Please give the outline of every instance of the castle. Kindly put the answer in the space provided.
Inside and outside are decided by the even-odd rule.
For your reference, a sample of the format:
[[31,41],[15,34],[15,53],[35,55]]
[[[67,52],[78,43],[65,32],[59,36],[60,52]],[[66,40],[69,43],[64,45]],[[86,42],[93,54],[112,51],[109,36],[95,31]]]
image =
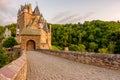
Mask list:
[[18,42],[19,43],[21,48],[25,50],[29,50],[42,49],[51,49],[51,26],[48,26],[48,25],[42,14],[41,14],[39,10],[38,6],[37,4],[35,8],[33,12],[32,10],[32,5],[30,4],[24,4],[26,5],[21,5],[20,9],[18,10],[17,19],[17,27],[16,38]]
[[10,30],[7,28],[6,28],[4,33],[4,37],[7,38],[11,36],[11,30]]

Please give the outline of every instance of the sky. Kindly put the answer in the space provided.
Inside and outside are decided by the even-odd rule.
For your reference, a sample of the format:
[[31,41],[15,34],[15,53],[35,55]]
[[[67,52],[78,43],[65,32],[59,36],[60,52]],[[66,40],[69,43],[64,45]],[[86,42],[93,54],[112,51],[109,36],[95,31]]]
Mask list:
[[5,25],[13,23],[16,23],[17,19],[17,14],[18,10],[20,7],[20,5],[24,5],[27,2],[32,4],[33,9],[34,11],[35,6],[38,5],[40,10],[40,13],[42,13],[44,17],[47,21],[47,22],[52,23],[64,24],[65,23],[76,23],[78,22],[83,23],[85,21],[98,20],[111,21],[115,21],[120,20],[120,0],[0,0],[0,25]]

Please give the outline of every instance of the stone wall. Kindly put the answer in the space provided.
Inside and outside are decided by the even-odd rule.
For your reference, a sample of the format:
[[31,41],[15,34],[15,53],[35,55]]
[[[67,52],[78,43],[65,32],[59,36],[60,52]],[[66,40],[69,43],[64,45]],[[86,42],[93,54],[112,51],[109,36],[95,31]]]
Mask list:
[[23,51],[21,55],[18,59],[17,59],[4,67],[0,69],[0,80],[26,80],[27,70],[27,60],[26,55]]
[[48,54],[49,54],[64,58],[75,61],[82,63],[87,64],[93,65],[101,67],[113,69],[120,70],[120,55],[118,54],[105,54],[93,53],[77,52],[63,51],[59,51],[45,50],[37,50]]

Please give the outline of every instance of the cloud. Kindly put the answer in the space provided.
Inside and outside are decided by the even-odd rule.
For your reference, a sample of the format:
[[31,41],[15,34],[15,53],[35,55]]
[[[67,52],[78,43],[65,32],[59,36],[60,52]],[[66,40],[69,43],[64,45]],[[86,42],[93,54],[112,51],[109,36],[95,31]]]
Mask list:
[[0,12],[1,19],[0,17],[0,25],[8,25],[6,24],[16,23],[16,17],[8,16],[4,15],[6,14],[1,14]]
[[64,17],[68,15],[69,12],[70,14],[70,11],[61,11],[63,12],[58,12],[51,20],[57,21]]
[[10,0],[1,0],[0,3],[0,12],[10,12],[12,9],[11,10],[12,6]]
[[17,11],[16,7],[12,4],[10,0],[1,0],[0,3],[0,17],[1,15],[0,21],[0,25],[6,25],[12,23],[16,21],[16,12],[17,14],[16,10]]
[[66,12],[59,13],[55,16],[54,17],[51,21],[54,21],[56,23],[64,23],[62,24],[67,23],[74,23],[81,22],[92,16],[94,13],[95,12],[89,12],[82,16],[82,15],[79,14],[81,13],[75,13],[64,11]]
[[92,16],[94,13],[95,12],[89,12],[85,14],[85,15],[74,18],[70,20],[69,19],[69,23],[72,23],[81,22]]
[[10,2],[10,0],[1,0],[0,3],[0,5],[5,4]]
[[73,14],[67,14],[67,16],[65,16],[65,17],[58,21],[58,23],[65,23],[74,18],[79,16],[79,14],[77,13]]

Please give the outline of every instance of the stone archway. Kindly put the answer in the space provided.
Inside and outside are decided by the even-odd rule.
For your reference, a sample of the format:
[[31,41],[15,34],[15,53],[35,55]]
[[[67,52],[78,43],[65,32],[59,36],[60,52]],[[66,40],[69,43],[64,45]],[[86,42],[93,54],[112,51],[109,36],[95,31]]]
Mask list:
[[27,41],[26,47],[27,51],[31,51],[35,50],[35,41],[31,40]]

